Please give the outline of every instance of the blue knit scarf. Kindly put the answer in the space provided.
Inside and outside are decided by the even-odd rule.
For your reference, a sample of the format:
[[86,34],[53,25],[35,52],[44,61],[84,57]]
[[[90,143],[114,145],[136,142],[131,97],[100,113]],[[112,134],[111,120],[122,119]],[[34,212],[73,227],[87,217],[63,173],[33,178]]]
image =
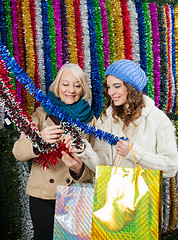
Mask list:
[[[66,104],[59,99],[61,98],[56,97],[52,91],[49,91],[47,94],[47,95],[51,101],[52,101],[57,105],[63,110],[70,116],[76,120],[77,119],[78,119],[82,122],[89,123],[87,122],[91,121],[94,115],[93,111],[90,106],[88,102],[83,99],[81,99],[73,104],[69,105],[70,104]],[[44,109],[46,113],[47,111],[47,115],[51,115],[51,114],[47,108],[42,104],[43,109]]]

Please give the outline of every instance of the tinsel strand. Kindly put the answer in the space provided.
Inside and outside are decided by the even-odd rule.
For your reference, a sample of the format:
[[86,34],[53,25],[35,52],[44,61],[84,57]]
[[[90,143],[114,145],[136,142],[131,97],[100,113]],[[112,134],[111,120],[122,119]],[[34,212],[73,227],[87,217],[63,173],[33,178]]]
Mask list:
[[42,17],[42,21],[43,37],[43,42],[44,56],[45,74],[45,80],[46,92],[48,91],[50,84],[51,86],[52,80],[52,71],[51,54],[51,44],[49,30],[48,12],[48,2],[45,0],[41,0]]
[[123,25],[122,17],[121,6],[120,1],[115,0],[111,0],[110,3],[110,5],[112,9],[112,13],[113,19],[112,17],[113,22],[114,32],[114,37],[115,55],[115,61],[120,60],[124,58],[124,46]]
[[176,104],[177,96],[177,87],[176,72],[176,53],[175,38],[175,19],[174,8],[175,7],[171,6],[171,10],[172,26],[172,67],[174,82],[174,87],[175,91],[174,96],[174,100],[173,104],[172,111],[175,115]]
[[83,48],[84,66],[84,71],[86,75],[87,81],[90,91],[90,97],[88,101],[91,106],[92,100],[92,91],[91,74],[91,63],[90,46],[90,40],[89,29],[88,22],[87,5],[87,0],[83,0],[85,1],[80,1],[81,16],[82,34],[83,39],[82,40]]
[[[148,74],[147,67],[147,56],[146,39],[146,32],[145,23],[144,12],[143,7],[141,1],[136,1],[135,3],[137,15],[138,15],[138,29],[139,37],[140,55],[140,67],[145,71],[146,75]],[[143,90],[147,93],[148,92],[147,87]]]
[[[18,40],[18,36],[17,19],[17,11],[16,0],[11,0],[11,5],[10,3],[11,9],[12,26],[12,30],[13,46],[14,58],[15,58],[18,64],[20,64],[19,47]],[[18,99],[21,104],[22,104],[21,91],[21,83],[20,85],[19,81],[15,81],[16,89],[16,94]]]
[[88,21],[90,38],[90,45],[91,65],[91,69],[92,89],[92,108],[96,117],[98,118],[100,115],[102,111],[103,104],[102,87],[100,71],[99,64],[98,52],[97,45],[96,25],[95,23],[94,6],[93,1],[87,0],[88,17]]
[[[176,65],[176,79],[178,79],[178,8],[177,4],[174,8],[175,18],[175,49]],[[178,113],[178,95],[177,93],[176,100],[176,107],[175,111],[177,115]],[[178,83],[177,85],[177,89],[176,89],[178,93]]]
[[139,65],[140,67],[140,53],[139,42],[138,25],[138,16],[136,10],[135,3],[131,0],[127,0],[128,8],[130,15],[130,23],[131,31],[132,45],[133,61]]
[[168,100],[166,112],[168,112],[169,113],[171,108],[172,102],[172,91],[171,74],[171,61],[170,56],[171,58],[170,40],[170,21],[169,10],[169,6],[167,5],[165,5],[165,14],[167,26],[166,25],[167,29],[167,35],[166,33],[167,39],[167,47],[168,63]]
[[143,7],[145,20],[146,38],[147,57],[147,75],[149,80],[148,81],[147,86],[148,92],[148,96],[153,99],[154,99],[154,88],[153,71],[153,62],[154,62],[153,58],[152,41],[151,21],[150,16],[149,8],[149,4],[145,2],[143,2]]
[[114,28],[113,23],[114,25],[113,20],[113,14],[110,2],[110,0],[105,0],[106,6],[107,15],[108,23],[108,29],[109,39],[109,43],[110,59],[110,63],[113,63],[115,60],[115,52],[114,37]]
[[176,181],[175,177],[171,177],[173,178],[170,178],[170,216],[168,230],[169,231],[175,230],[176,226],[176,223],[178,215],[178,202],[176,190]]
[[61,25],[62,33],[62,42],[63,58],[63,63],[65,63],[69,61],[68,43],[68,35],[67,24],[66,9],[65,0],[61,0],[60,2],[61,14],[61,21],[62,27]]
[[48,13],[49,29],[49,34],[51,45],[51,59],[52,75],[52,80],[53,82],[55,78],[57,73],[57,67],[56,50],[56,33],[55,28],[54,13],[53,4],[53,0],[48,0],[48,11],[47,15]]
[[80,10],[81,12],[79,5],[80,7],[80,0],[73,0],[74,9],[75,23],[76,38],[77,50],[78,65],[82,68],[83,71],[84,69],[84,62],[83,51],[83,47],[84,43],[83,45],[82,32],[81,18],[81,14]]
[[103,41],[103,34],[102,30],[101,13],[100,4],[99,0],[93,0],[94,4],[94,11],[96,27],[96,33],[97,47],[98,51],[99,65],[101,80],[103,83],[105,76],[105,71],[104,58]]
[[67,0],[65,1],[66,5],[66,15],[67,21],[68,39],[68,46],[69,58],[69,62],[71,62],[77,64],[78,64],[77,53],[76,33],[75,28],[75,22],[73,18],[74,16],[74,11],[73,0]]
[[163,178],[163,186],[162,203],[162,232],[166,232],[168,228],[169,223],[170,211],[170,178]]
[[[38,72],[38,60],[37,53],[36,36],[36,20],[34,12],[35,12],[35,4],[34,0],[30,0],[29,2],[30,6],[30,10],[31,24],[33,37],[34,49],[34,62],[35,66],[34,79],[35,85],[36,87],[40,87],[39,75]],[[39,105],[39,104],[36,100],[35,103],[35,110]]]
[[36,46],[37,50],[38,66],[38,70],[40,83],[40,87],[43,92],[45,92],[45,70],[44,57],[43,42],[43,38],[42,21],[42,11],[40,1],[36,0],[35,1],[35,8],[36,26]]
[[164,7],[158,4],[157,6],[158,16],[159,27],[160,45],[160,72],[161,76],[160,91],[160,95],[159,108],[165,112],[166,112],[166,110],[168,99],[168,65],[167,52],[166,43],[167,45],[166,36],[165,18],[164,15]]
[[61,68],[63,64],[63,60],[62,45],[62,34],[61,25],[62,27],[61,22],[61,12],[60,5],[59,1],[55,0],[53,0],[54,16],[55,25],[56,37],[56,50],[57,66],[57,70],[58,72],[60,68]]
[[103,38],[103,43],[104,55],[105,71],[110,64],[110,60],[109,55],[110,57],[109,41],[109,36],[108,23],[106,7],[105,0],[100,0],[101,19],[102,26]]
[[160,51],[159,34],[159,27],[157,15],[157,9],[156,4],[150,3],[149,6],[151,20],[152,30],[152,48],[154,61],[153,66],[153,70],[154,86],[154,90],[155,94],[154,95],[155,104],[158,108],[159,106],[160,86]]
[[[22,17],[24,29],[24,33],[26,49],[26,71],[30,78],[34,81],[35,71],[35,66],[34,47],[32,30],[30,12],[30,8],[29,1],[22,1]],[[33,97],[28,93],[27,94],[27,112],[30,116],[34,111],[35,107],[35,101]]]
[[[17,8],[17,19],[18,37],[19,55],[19,59],[20,65],[23,69],[24,71],[26,67],[25,60],[25,52],[24,33],[23,28],[22,11],[21,0],[16,0]],[[21,85],[21,90],[22,106],[23,110],[27,111],[27,94],[23,85]]]
[[127,0],[122,0],[121,2],[120,0],[122,13],[123,26],[124,42],[124,51],[125,59],[133,60],[132,44],[131,31],[130,14],[128,8]]

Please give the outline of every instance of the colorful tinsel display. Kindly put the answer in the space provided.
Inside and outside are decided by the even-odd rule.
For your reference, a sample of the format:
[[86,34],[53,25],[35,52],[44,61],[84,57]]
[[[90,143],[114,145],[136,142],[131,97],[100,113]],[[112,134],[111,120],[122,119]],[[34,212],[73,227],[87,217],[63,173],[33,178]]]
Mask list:
[[[0,2],[0,21],[1,25],[0,29],[2,42],[6,45],[11,54],[32,79],[37,87],[46,92],[61,66],[66,62],[71,61],[79,64],[86,73],[92,96],[90,103],[97,117],[101,114],[103,105],[102,88],[101,84],[104,78],[104,72],[108,65],[116,60],[124,58],[132,59],[140,65],[146,72],[149,78],[149,81],[145,91],[149,96],[155,100],[155,104],[164,111],[176,113],[177,97],[177,82],[176,78],[177,58],[176,54],[177,32],[177,10],[176,1],[152,1],[152,2],[137,0],[138,1],[127,0],[116,1],[100,0],[91,0],[61,1],[53,0],[45,1],[33,0],[22,2],[18,0],[5,0]],[[16,90],[17,97],[21,103],[24,110],[31,115],[38,105],[30,95],[26,93],[24,87],[11,75],[12,82]],[[164,2],[173,6],[163,5]]]
[[[33,72],[33,84],[43,92],[47,91],[55,76],[60,67],[65,63],[69,61],[71,54],[69,47],[72,41],[76,41],[75,48],[73,52],[77,53],[76,61],[85,71],[92,96],[90,103],[97,117],[101,114],[104,99],[102,97],[102,80],[103,62],[105,68],[111,63],[119,58],[132,55],[135,62],[143,68],[151,81],[151,88],[147,85],[145,92],[154,98],[155,104],[169,116],[174,122],[177,132],[178,126],[177,122],[178,104],[177,85],[178,73],[178,6],[176,0],[154,0],[150,1],[144,0],[122,0],[118,1],[110,0],[77,0],[71,1],[59,0],[29,0],[25,1],[17,0],[0,0],[0,34],[3,45],[7,46],[10,53],[25,72]],[[163,191],[163,200],[164,204],[163,213],[163,232],[162,239],[177,239],[177,232],[172,231],[178,228],[178,219],[175,227],[176,218],[175,211],[176,195],[174,180],[171,184],[169,179],[165,179]],[[11,71],[11,67],[8,69],[17,99],[20,101],[22,109],[26,112],[29,107],[29,96],[23,84],[16,79]],[[74,8],[75,16],[71,19],[75,25],[73,32],[77,39],[70,39],[70,34],[71,28],[67,21],[68,13],[67,3],[70,3]],[[3,121],[7,116],[1,103],[0,114],[0,129],[4,128]],[[14,234],[11,230],[8,235],[8,240],[13,239]],[[6,145],[10,150],[9,142],[11,138],[7,136],[6,141]],[[38,100],[33,103],[32,112],[36,109]],[[1,165],[2,172],[7,170],[5,165]],[[24,235],[27,240],[31,235],[26,232]],[[177,173],[176,186],[178,186],[177,181],[178,175]],[[31,29],[29,33],[26,29]],[[29,230],[24,228],[24,232]],[[101,138],[102,134],[97,137]],[[28,76],[25,76],[28,81]]]

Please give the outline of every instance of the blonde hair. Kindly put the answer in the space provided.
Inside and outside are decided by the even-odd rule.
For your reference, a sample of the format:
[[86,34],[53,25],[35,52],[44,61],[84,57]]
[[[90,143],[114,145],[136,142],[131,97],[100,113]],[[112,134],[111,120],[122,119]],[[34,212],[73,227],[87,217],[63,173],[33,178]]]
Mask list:
[[83,91],[82,95],[82,99],[86,100],[90,98],[90,90],[87,82],[85,73],[84,72],[80,67],[79,65],[72,63],[67,63],[63,65],[58,72],[54,81],[51,85],[49,89],[51,91],[55,94],[56,97],[59,97],[59,85],[63,72],[67,70],[72,72],[73,74],[77,79],[80,83],[82,87]]

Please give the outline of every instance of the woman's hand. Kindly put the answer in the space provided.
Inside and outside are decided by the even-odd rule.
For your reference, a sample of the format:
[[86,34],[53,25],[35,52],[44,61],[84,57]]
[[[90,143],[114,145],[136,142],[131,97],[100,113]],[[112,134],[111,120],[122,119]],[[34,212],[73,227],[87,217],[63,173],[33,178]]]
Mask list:
[[[125,157],[129,154],[130,150],[130,148],[127,141],[120,139],[119,140],[116,145],[116,153],[124,157]],[[131,147],[133,144],[131,145],[130,143]]]
[[84,148],[85,150],[85,145],[84,144],[80,147],[82,148],[76,148],[75,145],[72,145],[73,140],[72,136],[70,136],[69,134],[65,136],[64,141],[65,139],[66,148],[68,148],[71,154],[72,153],[79,153],[83,152]]
[[70,169],[77,174],[79,174],[81,170],[83,163],[81,159],[77,156],[76,157],[75,153],[70,153],[70,155],[67,153],[63,151],[61,153],[63,154],[62,158],[61,158],[65,165]]
[[64,130],[58,128],[58,125],[52,125],[54,126],[50,126],[43,129],[40,133],[40,134],[44,141],[48,142],[46,143],[52,143],[50,144],[57,143],[60,141],[61,134],[64,133]]

